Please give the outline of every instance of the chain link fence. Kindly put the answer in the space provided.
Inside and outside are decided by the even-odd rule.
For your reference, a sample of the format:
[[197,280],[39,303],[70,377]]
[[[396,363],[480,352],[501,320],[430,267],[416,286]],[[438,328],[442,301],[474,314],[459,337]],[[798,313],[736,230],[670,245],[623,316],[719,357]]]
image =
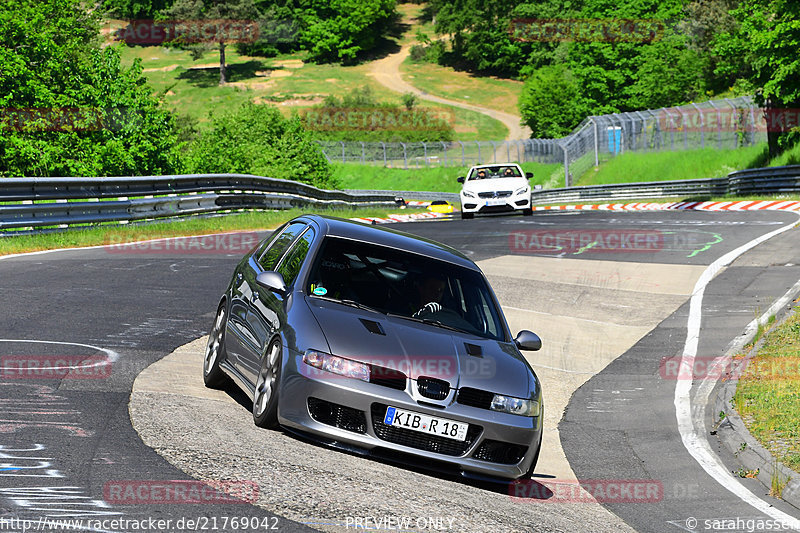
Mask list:
[[383,142],[317,141],[329,161],[375,165],[408,169],[441,166],[464,166],[501,162],[534,162],[563,164],[566,186],[588,169],[625,152],[673,151],[704,148],[731,149],[766,142],[766,123],[764,110],[755,106],[751,97],[738,97],[675,107],[586,117],[570,135],[559,139],[529,139],[513,141],[472,141],[388,143]]

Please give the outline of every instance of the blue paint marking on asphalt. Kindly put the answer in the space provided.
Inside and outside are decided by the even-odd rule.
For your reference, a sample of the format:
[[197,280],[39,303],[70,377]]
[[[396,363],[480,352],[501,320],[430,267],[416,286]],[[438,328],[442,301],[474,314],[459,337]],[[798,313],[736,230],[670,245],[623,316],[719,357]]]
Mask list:
[[17,467],[9,467],[7,468],[0,468],[0,471],[5,471],[18,470],[21,468]]

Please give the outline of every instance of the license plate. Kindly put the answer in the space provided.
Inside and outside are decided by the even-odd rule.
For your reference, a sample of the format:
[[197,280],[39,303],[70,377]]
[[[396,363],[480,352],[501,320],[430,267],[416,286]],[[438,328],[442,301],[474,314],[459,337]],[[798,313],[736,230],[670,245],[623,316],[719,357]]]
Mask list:
[[384,420],[384,424],[397,427],[448,438],[460,441],[465,441],[468,428],[468,424],[466,423],[404,410],[393,407],[388,407]]
[[506,200],[501,198],[497,199],[490,199],[486,200],[486,205],[489,206],[503,205],[506,204]]

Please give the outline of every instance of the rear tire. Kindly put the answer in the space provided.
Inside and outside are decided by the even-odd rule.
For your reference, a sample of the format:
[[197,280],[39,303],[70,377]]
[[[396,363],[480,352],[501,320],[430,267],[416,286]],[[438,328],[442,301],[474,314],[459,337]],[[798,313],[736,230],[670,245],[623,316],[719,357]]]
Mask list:
[[278,387],[280,379],[281,369],[282,344],[280,338],[276,338],[270,344],[262,360],[255,388],[253,404],[253,417],[255,425],[264,428],[273,429],[278,427]]
[[531,216],[533,213],[533,209],[531,208],[527,208],[522,211],[523,216]]
[[224,301],[219,307],[211,330],[209,334],[208,340],[204,356],[203,373],[204,383],[207,388],[219,388],[229,380],[220,367],[220,362],[226,358],[225,341],[225,334],[227,323],[227,313]]
[[461,211],[461,219],[472,219],[474,215],[473,213],[469,213]]

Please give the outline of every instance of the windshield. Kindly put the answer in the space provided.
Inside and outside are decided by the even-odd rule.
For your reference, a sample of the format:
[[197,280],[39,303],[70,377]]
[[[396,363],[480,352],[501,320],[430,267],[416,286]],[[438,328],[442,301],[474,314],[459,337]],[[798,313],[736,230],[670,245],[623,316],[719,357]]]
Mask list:
[[347,305],[365,306],[379,312],[456,330],[486,338],[507,341],[498,310],[484,277],[478,272],[442,261],[395,249],[336,237],[326,237],[309,275],[306,290],[309,295],[339,301]]
[[498,178],[513,178],[524,177],[518,166],[514,165],[485,165],[487,166],[477,167],[472,169],[467,179],[472,180]]

